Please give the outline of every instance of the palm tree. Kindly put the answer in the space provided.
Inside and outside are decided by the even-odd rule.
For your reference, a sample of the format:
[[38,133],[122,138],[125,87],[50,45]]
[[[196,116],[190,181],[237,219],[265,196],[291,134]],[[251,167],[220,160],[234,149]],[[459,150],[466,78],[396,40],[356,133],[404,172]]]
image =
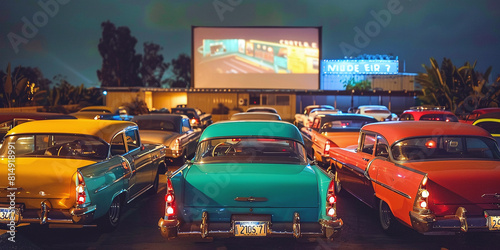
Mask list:
[[[492,69],[491,65],[484,73],[476,72],[476,61],[472,64],[466,62],[463,67],[457,68],[448,58],[444,58],[440,68],[435,58],[430,58],[431,66],[421,65],[425,68],[425,73],[419,73],[416,79],[422,86],[423,95],[419,97],[424,104],[443,106],[453,112],[469,112],[477,108],[481,107],[481,103],[491,105],[493,101],[496,85],[488,85],[487,81]],[[490,88],[494,88],[491,94]]]

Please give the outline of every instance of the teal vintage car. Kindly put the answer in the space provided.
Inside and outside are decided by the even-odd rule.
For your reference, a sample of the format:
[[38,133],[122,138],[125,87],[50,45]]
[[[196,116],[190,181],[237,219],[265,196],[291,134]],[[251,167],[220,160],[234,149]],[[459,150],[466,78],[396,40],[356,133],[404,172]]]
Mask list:
[[158,171],[165,168],[165,147],[161,145],[142,143],[139,137],[137,124],[130,122],[86,119],[82,120],[56,120],[36,121],[20,124],[7,133],[0,151],[0,176],[6,180],[0,182],[0,225],[5,224],[11,228],[25,223],[40,224],[47,224],[51,227],[81,227],[97,225],[106,231],[114,229],[118,224],[123,210],[123,206],[147,191],[156,193],[159,181]]
[[158,223],[162,236],[169,238],[180,236],[213,237],[261,237],[288,236],[297,238],[304,237],[325,237],[332,238],[341,228],[344,222],[337,217],[335,192],[330,174],[308,161],[302,137],[298,130],[293,124],[281,121],[226,121],[212,124],[205,129],[201,137],[193,160],[189,161],[175,172],[167,173],[167,191],[165,197],[165,213]]

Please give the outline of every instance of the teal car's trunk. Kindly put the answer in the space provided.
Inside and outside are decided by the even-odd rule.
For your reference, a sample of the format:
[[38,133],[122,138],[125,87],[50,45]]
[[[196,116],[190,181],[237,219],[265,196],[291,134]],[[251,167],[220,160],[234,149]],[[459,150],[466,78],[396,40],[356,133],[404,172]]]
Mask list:
[[183,204],[186,213],[198,213],[206,211],[212,214],[212,219],[227,220],[233,214],[271,214],[274,221],[291,221],[294,211],[300,212],[313,221],[317,221],[319,205],[317,177],[313,169],[306,165],[272,164],[226,164],[204,164],[191,166],[185,177]]

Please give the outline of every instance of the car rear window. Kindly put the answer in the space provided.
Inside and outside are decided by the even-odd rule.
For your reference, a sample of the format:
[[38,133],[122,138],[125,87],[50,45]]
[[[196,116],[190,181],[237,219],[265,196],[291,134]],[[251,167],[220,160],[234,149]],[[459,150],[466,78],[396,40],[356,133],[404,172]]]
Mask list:
[[9,145],[14,146],[15,153],[16,157],[21,156],[28,156],[38,157],[42,156],[47,157],[70,158],[75,158],[95,160],[100,160],[105,159],[108,155],[109,145],[96,137],[83,135],[65,134],[34,134],[29,135],[13,135],[6,137],[0,150],[0,156],[7,157]]
[[425,160],[446,159],[450,160],[457,159],[500,159],[500,153],[493,139],[482,137],[472,137],[454,136],[446,137],[427,137],[413,138],[400,141],[393,145],[391,150],[393,158],[398,161],[408,161]]
[[232,138],[218,138],[201,142],[198,146],[195,158],[195,162],[206,163],[219,163],[223,162],[244,163],[272,163],[295,164],[307,164],[305,147],[300,143],[293,140],[270,138]]
[[454,115],[448,114],[426,114],[421,116],[420,120],[425,121],[439,121],[454,122],[458,122],[458,118]]

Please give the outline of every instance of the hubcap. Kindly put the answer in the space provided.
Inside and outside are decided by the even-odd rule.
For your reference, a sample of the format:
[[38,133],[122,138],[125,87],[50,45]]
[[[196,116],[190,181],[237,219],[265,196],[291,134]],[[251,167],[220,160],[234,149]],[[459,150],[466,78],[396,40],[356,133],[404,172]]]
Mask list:
[[120,214],[120,203],[116,198],[111,205],[110,207],[109,214],[109,219],[112,225],[116,225],[118,222]]

